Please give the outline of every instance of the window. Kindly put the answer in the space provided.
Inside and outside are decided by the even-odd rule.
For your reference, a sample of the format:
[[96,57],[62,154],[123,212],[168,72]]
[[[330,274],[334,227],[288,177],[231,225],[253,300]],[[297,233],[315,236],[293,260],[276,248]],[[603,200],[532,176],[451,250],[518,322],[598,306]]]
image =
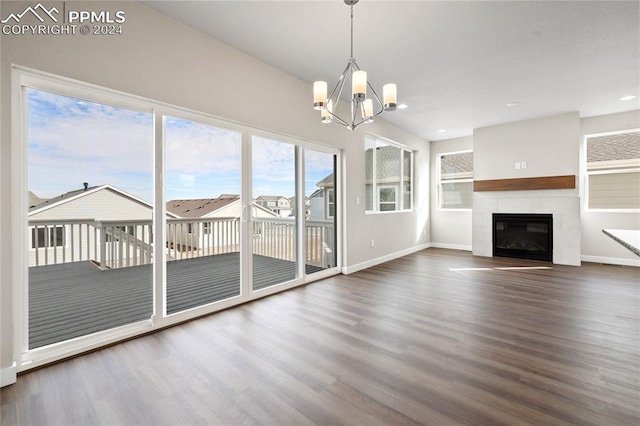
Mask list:
[[618,132],[606,134],[590,135],[585,138],[586,147],[587,197],[587,208],[592,209],[617,210],[640,209],[640,130],[632,130],[632,131]]
[[365,140],[366,186],[366,211],[371,212],[386,212],[406,210],[412,210],[412,196],[413,152],[405,148],[398,146],[393,143],[368,136]]
[[379,211],[393,211],[397,209],[396,197],[397,189],[395,186],[378,186],[379,204]]
[[49,227],[40,227],[32,228],[31,233],[31,248],[60,247],[64,246],[65,242],[65,230],[64,226],[53,226]]
[[213,223],[211,222],[207,222],[203,223],[203,234],[208,235],[212,234],[212,227]]
[[327,204],[326,209],[327,214],[326,219],[334,218],[335,214],[335,193],[334,189],[328,189],[326,190],[327,196],[326,200]]
[[443,153],[439,155],[437,167],[438,171],[439,205],[440,209],[453,209],[466,210],[472,208],[473,183],[473,151],[459,152]]

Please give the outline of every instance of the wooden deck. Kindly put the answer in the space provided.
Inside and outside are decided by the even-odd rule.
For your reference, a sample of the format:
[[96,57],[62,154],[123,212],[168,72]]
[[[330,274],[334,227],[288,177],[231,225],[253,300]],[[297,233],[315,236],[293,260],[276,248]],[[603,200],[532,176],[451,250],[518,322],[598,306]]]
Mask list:
[[[102,271],[89,261],[52,265],[29,268],[29,348],[32,349],[73,338],[147,319],[152,316],[152,265],[146,265]],[[167,267],[167,311],[170,314],[240,295],[240,257],[238,253],[225,254],[168,262]],[[295,278],[295,263],[263,256],[254,255],[253,289],[260,289]],[[307,265],[308,274],[322,269]]]

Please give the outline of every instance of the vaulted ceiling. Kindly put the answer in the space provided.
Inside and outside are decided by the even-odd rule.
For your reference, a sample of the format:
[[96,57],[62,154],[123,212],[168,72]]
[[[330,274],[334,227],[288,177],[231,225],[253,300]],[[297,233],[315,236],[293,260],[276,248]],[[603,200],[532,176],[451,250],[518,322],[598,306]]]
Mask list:
[[[583,117],[639,109],[639,98],[621,102],[623,96],[640,94],[640,1],[388,1],[361,0],[354,7],[354,56],[378,92],[386,82],[397,82],[399,101],[409,104],[408,109],[383,114],[384,118],[429,140],[435,140],[470,135],[475,128],[578,110]],[[350,12],[343,0],[321,1],[144,1],[145,5],[307,82],[326,79],[332,87],[349,58]],[[308,102],[311,108],[311,86]]]

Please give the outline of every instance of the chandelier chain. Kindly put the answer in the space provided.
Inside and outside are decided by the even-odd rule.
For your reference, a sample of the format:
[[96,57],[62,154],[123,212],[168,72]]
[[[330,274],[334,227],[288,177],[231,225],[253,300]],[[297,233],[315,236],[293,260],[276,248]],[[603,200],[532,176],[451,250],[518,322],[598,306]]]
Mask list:
[[350,38],[351,42],[350,49],[350,57],[354,59],[353,48],[353,5],[351,5],[351,12],[350,16],[351,22],[351,31]]

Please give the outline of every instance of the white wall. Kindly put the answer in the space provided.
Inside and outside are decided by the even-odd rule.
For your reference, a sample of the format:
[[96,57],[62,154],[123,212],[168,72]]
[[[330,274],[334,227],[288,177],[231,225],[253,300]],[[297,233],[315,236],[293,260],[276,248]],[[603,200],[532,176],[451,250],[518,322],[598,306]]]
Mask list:
[[[0,322],[0,368],[10,367],[12,363],[12,283],[11,230],[12,222],[10,200],[15,184],[11,179],[11,65],[15,64],[191,109],[256,127],[339,148],[344,154],[343,172],[345,184],[343,194],[347,245],[343,266],[356,268],[360,265],[415,248],[429,241],[429,146],[425,140],[381,120],[351,132],[339,126],[320,124],[317,111],[311,109],[312,85],[299,80],[168,18],[137,3],[123,2],[66,2],[67,9],[116,12],[121,9],[127,13],[123,36],[1,35],[0,73],[1,105],[0,193],[2,204],[0,234],[1,313]],[[416,212],[384,215],[364,215],[364,140],[365,130],[398,141],[416,150]],[[25,3],[1,1],[0,16],[24,11]],[[376,239],[375,248],[370,247],[370,239]],[[361,199],[360,206],[355,203],[356,196]]]
[[[498,125],[474,130],[474,180],[500,179],[568,175],[579,175],[579,115],[577,111],[555,116]],[[515,169],[515,162],[527,162],[527,169]]]
[[[482,180],[570,175],[579,176],[580,121],[577,111],[548,117],[504,124],[474,130],[474,180]],[[578,188],[575,189],[514,191],[474,192],[473,199],[472,234],[472,247],[474,255],[492,256],[492,213],[553,213],[553,262],[559,264],[580,265],[580,217]],[[515,169],[515,162],[527,162],[527,169]]]
[[[586,261],[640,266],[640,262],[637,256],[609,237],[602,233],[602,229],[629,229],[640,230],[640,213],[636,212],[624,213],[617,213],[590,211],[586,210],[585,201],[583,196],[581,215],[582,243],[581,245],[582,259]],[[585,135],[640,128],[640,111],[636,110],[622,113],[580,119],[581,133],[584,139]],[[581,182],[587,177],[582,169]]]
[[[640,111],[635,110],[621,113],[580,119],[580,132],[582,137],[577,154],[574,144],[556,146],[552,141],[556,140],[552,134],[541,138],[537,127],[547,129],[547,119],[533,121],[528,140],[523,144],[519,135],[507,134],[507,148],[494,147],[494,149],[484,151],[487,157],[482,164],[475,165],[480,169],[488,173],[495,168],[503,168],[499,172],[502,176],[517,177],[528,177],[532,166],[535,173],[568,172],[575,173],[576,167],[579,169],[578,188],[581,200],[580,218],[581,240],[580,254],[582,261],[596,262],[639,266],[640,262],[632,252],[602,233],[602,229],[610,228],[640,230],[640,214],[636,212],[620,213],[589,211],[585,209],[585,201],[582,189],[585,178],[584,170],[575,164],[582,158],[583,140],[585,135],[640,128]],[[468,137],[431,142],[431,173],[432,179],[431,192],[431,246],[454,248],[472,244],[471,212],[451,211],[439,211],[437,204],[436,160],[439,153],[474,149],[474,137]],[[547,159],[543,161],[545,168],[536,170],[536,164],[550,152],[558,153],[558,147],[567,149],[562,156],[555,157],[551,160],[562,165],[571,165],[565,169],[555,166],[552,170],[548,169]],[[515,198],[530,197],[531,193],[525,192],[510,192],[505,194],[484,195],[492,198],[497,203],[496,199],[501,198],[510,202]],[[515,171],[511,161],[528,161],[535,158],[526,170]],[[567,191],[543,191],[538,193],[546,197],[552,197],[556,194],[575,196],[575,190]],[[506,128],[518,129],[519,123],[512,123],[506,126],[499,126],[499,134],[506,132]],[[532,146],[539,148],[532,158]],[[536,143],[536,138],[548,142],[544,144]],[[493,178],[494,174],[488,174],[484,178]],[[531,205],[532,211],[536,207]]]
[[437,201],[438,193],[437,170],[436,160],[440,154],[450,152],[467,151],[473,149],[473,137],[463,137],[459,138],[430,142],[431,161],[430,159],[431,175],[431,245],[435,247],[470,250],[472,245],[472,214],[471,210],[466,211],[460,210],[440,210]]

